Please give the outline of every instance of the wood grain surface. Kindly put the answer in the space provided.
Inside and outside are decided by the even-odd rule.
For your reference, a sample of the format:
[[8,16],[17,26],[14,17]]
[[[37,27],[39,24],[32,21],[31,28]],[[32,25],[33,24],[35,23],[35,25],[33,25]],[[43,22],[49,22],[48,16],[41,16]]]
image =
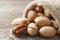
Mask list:
[[44,38],[37,35],[33,37],[30,36],[26,34],[24,34],[20,37],[13,37],[11,33],[11,24],[12,20],[18,17],[22,17],[23,11],[27,5],[32,1],[28,0],[29,1],[22,0],[0,0],[0,40],[9,40],[11,36],[14,40],[60,40],[60,36],[59,35],[52,38]]

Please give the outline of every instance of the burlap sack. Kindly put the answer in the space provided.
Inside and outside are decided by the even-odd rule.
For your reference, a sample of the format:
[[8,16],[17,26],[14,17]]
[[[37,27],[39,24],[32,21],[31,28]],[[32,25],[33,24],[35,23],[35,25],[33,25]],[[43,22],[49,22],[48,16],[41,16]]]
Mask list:
[[50,14],[55,20],[57,24],[58,29],[57,30],[58,35],[60,32],[60,3],[59,5],[60,1],[58,0],[34,0],[36,1],[32,1],[25,9],[23,13],[23,17],[27,18],[28,12],[29,11],[33,9],[36,5],[42,5],[44,9],[48,9]]

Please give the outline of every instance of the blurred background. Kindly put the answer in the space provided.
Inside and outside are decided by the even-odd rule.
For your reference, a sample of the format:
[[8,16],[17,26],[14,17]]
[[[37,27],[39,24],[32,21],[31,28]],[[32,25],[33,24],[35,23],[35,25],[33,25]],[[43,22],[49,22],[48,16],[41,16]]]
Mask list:
[[[11,29],[10,31],[11,27],[11,23],[13,19],[20,17],[22,17],[23,13],[23,12],[25,8],[29,3],[33,1],[34,0],[0,0],[0,40],[9,40],[9,39],[11,36]],[[23,35],[23,36],[19,38],[15,37],[14,39],[17,40],[41,40],[39,39],[44,40],[57,40],[58,37],[58,40],[60,40],[58,36],[57,38],[57,36],[49,39],[38,37],[39,36],[33,37],[28,36],[24,35],[26,36]]]

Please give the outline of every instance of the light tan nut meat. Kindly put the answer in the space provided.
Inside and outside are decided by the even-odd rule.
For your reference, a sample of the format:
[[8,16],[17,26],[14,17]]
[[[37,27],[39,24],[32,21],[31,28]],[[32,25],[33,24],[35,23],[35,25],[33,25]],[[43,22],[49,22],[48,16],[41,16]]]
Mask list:
[[13,27],[20,24],[25,24],[25,25],[29,24],[29,22],[27,18],[17,18],[12,21],[12,25]]
[[27,31],[30,36],[35,36],[37,34],[38,30],[38,28],[36,24],[34,23],[30,23],[28,26]]
[[33,21],[37,16],[37,12],[35,11],[29,11],[28,14],[28,20]]
[[51,37],[55,36],[56,32],[56,29],[54,27],[48,26],[44,26],[39,30],[39,34],[43,37]]
[[39,27],[44,26],[51,25],[51,23],[50,19],[44,16],[38,16],[40,17],[36,17],[34,21],[35,21],[35,22]]

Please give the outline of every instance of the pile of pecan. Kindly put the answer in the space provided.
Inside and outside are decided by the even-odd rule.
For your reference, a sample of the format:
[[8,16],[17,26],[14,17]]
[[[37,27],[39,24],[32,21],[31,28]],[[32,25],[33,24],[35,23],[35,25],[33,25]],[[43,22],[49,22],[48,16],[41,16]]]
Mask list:
[[56,35],[57,33],[58,26],[56,21],[52,15],[50,13],[48,9],[43,9],[45,8],[41,5],[38,5],[34,4],[32,5],[31,5],[25,9],[24,14],[23,12],[23,17],[21,18],[17,18],[12,21],[12,26],[13,26],[12,30],[12,34],[16,36],[20,36],[24,33],[26,32],[27,33],[31,36],[34,36],[38,34],[41,36],[46,37],[52,37]]

